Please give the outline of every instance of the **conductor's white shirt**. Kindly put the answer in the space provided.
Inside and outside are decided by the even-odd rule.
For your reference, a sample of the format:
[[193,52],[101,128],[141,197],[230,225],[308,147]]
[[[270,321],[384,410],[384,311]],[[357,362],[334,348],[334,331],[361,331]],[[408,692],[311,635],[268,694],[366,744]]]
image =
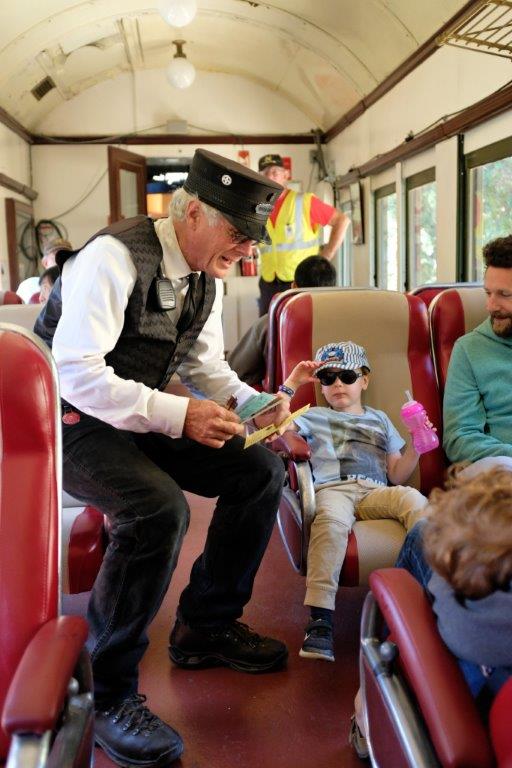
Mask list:
[[[105,357],[115,346],[123,328],[125,311],[136,280],[136,269],[126,246],[112,236],[106,235],[97,238],[64,264],[62,278],[62,315],[55,332],[52,351],[59,371],[61,396],[76,408],[117,428],[137,432],[161,432],[173,437],[181,437],[189,398],[152,389],[141,383],[118,377],[105,361]],[[240,381],[224,359],[224,346],[221,313],[223,290],[222,280],[216,279],[216,294],[211,312],[198,338],[177,371],[181,381],[194,392],[201,393],[223,405],[231,394],[236,395],[240,404],[256,391]],[[191,271],[180,249],[171,219],[167,218],[155,221],[155,229],[163,250],[163,272],[172,282],[176,296],[176,308],[172,312],[175,319],[179,318]]]

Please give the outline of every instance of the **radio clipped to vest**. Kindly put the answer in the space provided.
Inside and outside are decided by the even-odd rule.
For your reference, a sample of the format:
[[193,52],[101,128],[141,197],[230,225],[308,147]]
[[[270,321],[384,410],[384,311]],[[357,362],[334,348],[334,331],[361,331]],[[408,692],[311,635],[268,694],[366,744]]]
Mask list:
[[176,308],[176,295],[171,280],[165,277],[162,272],[161,266],[159,266],[157,275],[152,282],[149,293],[156,310],[158,311],[165,312],[173,310]]

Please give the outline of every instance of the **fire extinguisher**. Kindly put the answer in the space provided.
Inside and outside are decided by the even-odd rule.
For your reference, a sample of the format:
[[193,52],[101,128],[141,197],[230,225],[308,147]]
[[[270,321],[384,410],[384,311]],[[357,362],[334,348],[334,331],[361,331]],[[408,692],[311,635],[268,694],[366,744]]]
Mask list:
[[254,247],[250,254],[242,257],[241,264],[241,268],[242,276],[257,276],[258,272],[258,251],[257,247]]

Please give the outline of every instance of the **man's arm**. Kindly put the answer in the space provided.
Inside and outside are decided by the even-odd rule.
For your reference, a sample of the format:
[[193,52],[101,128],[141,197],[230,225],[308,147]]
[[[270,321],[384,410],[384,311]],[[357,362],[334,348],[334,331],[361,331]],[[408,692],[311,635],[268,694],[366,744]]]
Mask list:
[[250,385],[261,384],[266,372],[266,366],[265,351],[267,336],[268,315],[266,314],[261,317],[250,327],[242,338],[228,356],[227,360],[229,365],[237,374],[241,380]]
[[324,246],[321,253],[322,256],[331,261],[335,256],[344,239],[348,228],[350,224],[350,220],[348,216],[342,212],[335,209],[327,225],[332,228],[328,242]]
[[488,434],[485,430],[487,420],[482,397],[477,385],[471,364],[462,345],[457,342],[454,347],[450,361],[444,395],[443,410],[444,448],[450,461],[474,461],[489,456],[512,456],[512,443],[503,443]]
[[154,390],[139,382],[119,378],[105,361],[105,356],[115,345],[123,327],[125,309],[136,279],[136,271],[125,245],[109,236],[96,239],[65,265],[62,284],[63,302],[62,314],[55,333],[52,351],[58,367],[62,397],[80,410],[117,428],[140,432],[156,431],[178,438],[184,434],[204,444],[219,448],[230,437],[243,431],[237,416],[212,401],[199,401]]

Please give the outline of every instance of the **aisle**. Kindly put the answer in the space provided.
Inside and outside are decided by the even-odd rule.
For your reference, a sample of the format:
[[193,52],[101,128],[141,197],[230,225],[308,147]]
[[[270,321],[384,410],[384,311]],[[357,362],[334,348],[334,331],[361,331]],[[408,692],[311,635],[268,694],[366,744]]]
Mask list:
[[[286,670],[266,675],[249,675],[223,669],[210,669],[192,672],[173,667],[167,658],[167,635],[174,620],[177,598],[188,580],[191,564],[201,551],[213,503],[191,495],[192,521],[170,590],[150,630],[150,646],[141,664],[141,691],[147,694],[151,708],[180,732],[185,742],[185,752],[175,768],[317,768],[359,768],[363,765],[353,754],[347,743],[348,724],[357,683],[357,628],[364,592],[361,588],[341,591],[337,612],[338,624],[335,635],[336,659],[335,664],[300,659],[298,655],[306,617],[302,604],[304,579],[294,573],[288,563],[276,528],[256,580],[253,598],[242,619],[261,632],[272,635],[286,642],[291,653]],[[112,764],[99,749],[95,751],[95,768],[110,768]]]

